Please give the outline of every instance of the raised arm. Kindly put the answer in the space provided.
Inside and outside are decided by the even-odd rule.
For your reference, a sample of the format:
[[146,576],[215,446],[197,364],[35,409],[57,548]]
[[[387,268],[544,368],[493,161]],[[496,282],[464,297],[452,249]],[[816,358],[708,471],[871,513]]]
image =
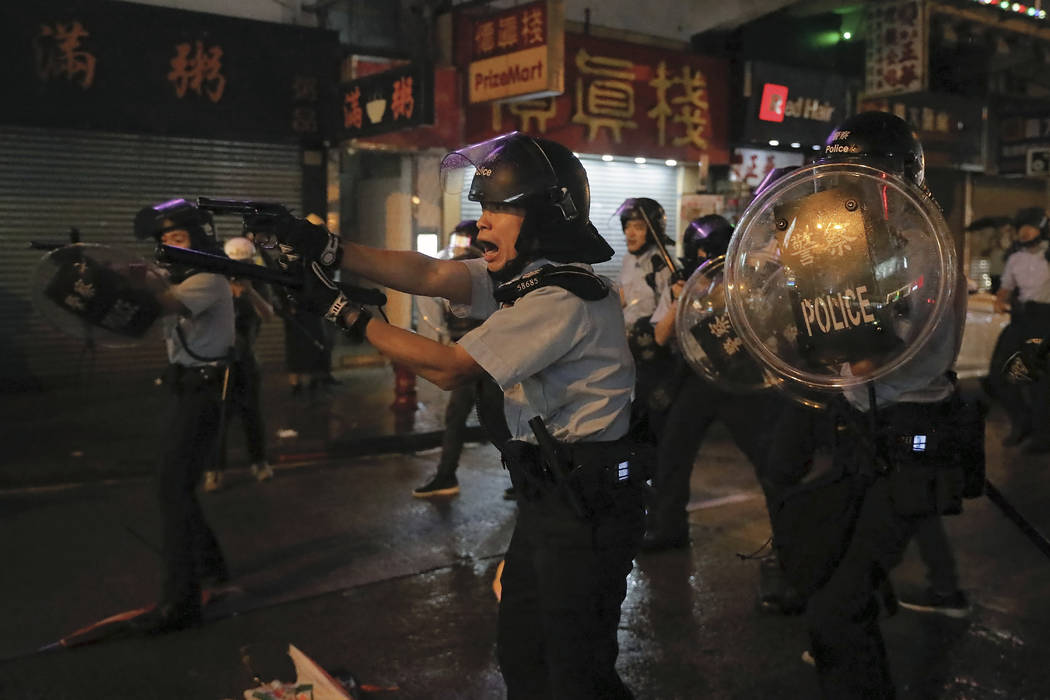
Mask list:
[[375,248],[353,243],[343,243],[342,268],[387,287],[411,294],[443,297],[455,303],[465,304],[470,302],[471,290],[470,274],[462,261],[440,260],[412,251],[398,251]]

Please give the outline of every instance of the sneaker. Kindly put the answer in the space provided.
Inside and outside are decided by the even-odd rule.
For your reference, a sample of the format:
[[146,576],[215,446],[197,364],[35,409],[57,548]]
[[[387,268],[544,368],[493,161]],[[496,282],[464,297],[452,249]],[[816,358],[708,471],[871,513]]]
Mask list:
[[955,618],[964,618],[970,613],[970,604],[964,592],[959,590],[947,595],[937,593],[931,590],[927,590],[913,598],[901,599],[897,602],[901,607],[920,612],[931,612]]
[[259,463],[253,464],[250,466],[251,473],[256,480],[260,482],[274,478],[274,472],[271,466],[266,462]]
[[218,471],[205,471],[203,489],[206,492],[214,492],[222,489],[223,473]]
[[437,474],[426,483],[413,491],[413,496],[417,498],[427,498],[439,496],[452,496],[458,494],[460,490],[455,476],[449,476]]

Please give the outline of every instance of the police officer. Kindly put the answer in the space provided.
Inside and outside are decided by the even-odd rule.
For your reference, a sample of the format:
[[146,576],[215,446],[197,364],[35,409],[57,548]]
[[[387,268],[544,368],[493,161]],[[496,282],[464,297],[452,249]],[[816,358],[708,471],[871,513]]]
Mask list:
[[[959,270],[953,308],[938,322],[922,353],[880,379],[846,388],[833,407],[832,468],[790,491],[773,514],[778,552],[790,577],[803,592],[811,594],[805,607],[811,647],[824,698],[839,700],[853,698],[891,698],[895,695],[878,620],[880,612],[879,595],[919,523],[942,512],[955,512],[963,482],[960,472],[967,452],[975,447],[966,435],[981,432],[980,421],[960,424],[967,415],[949,371],[958,350],[965,314],[965,279]],[[869,164],[909,181],[925,192],[923,147],[906,122],[888,113],[866,112],[847,119],[829,137],[822,162]],[[858,359],[841,370],[858,376],[871,371],[870,359]],[[908,324],[908,302],[898,306],[895,323]],[[794,440],[801,442],[814,437],[799,430]]]
[[450,153],[441,164],[449,182],[463,182],[456,168],[468,168],[473,175],[468,197],[482,206],[477,243],[485,255],[478,260],[444,261],[409,252],[380,250],[347,243],[340,249],[343,268],[398,290],[448,298],[458,313],[487,319],[453,345],[442,345],[370,317],[326,283],[324,263],[338,257],[326,231],[293,223],[280,236],[293,258],[307,260],[317,280],[306,293],[313,305],[342,327],[363,327],[367,339],[383,353],[445,389],[489,374],[505,392],[504,409],[510,440],[502,445],[502,456],[518,494],[518,517],[505,560],[498,627],[498,658],[510,698],[631,698],[616,671],[617,629],[628,575],[643,532],[643,476],[631,473],[627,435],[634,372],[618,300],[608,281],[593,274],[590,264],[610,259],[613,251],[589,222],[589,191],[586,173],[578,159],[561,144],[515,132]]
[[666,216],[663,207],[654,199],[643,197],[633,197],[625,200],[613,215],[619,217],[629,253],[623,257],[620,278],[620,297],[630,348],[636,364],[637,376],[632,421],[640,437],[654,441],[662,423],[662,416],[669,406],[671,398],[664,380],[668,378],[670,365],[668,352],[655,343],[651,318],[661,297],[666,293],[674,273],[658,246],[662,244],[665,250],[675,242],[666,234]]
[[[1046,210],[1040,207],[1020,209],[1014,217],[1018,248],[1006,261],[1000,289],[996,293],[995,309],[1000,312],[1009,310],[1011,314],[1010,324],[1003,332],[1003,354],[1008,355],[1020,349],[1026,339],[1050,335],[1050,264],[1047,259],[1050,244],[1047,240],[1050,225]],[[1023,449],[1026,453],[1050,452],[1050,380],[1041,377],[1031,386],[1023,387],[1000,381],[998,368],[993,368],[992,379],[997,382],[996,390],[1010,419],[1011,429],[1002,444],[1008,447],[1016,446],[1034,433],[1032,440]],[[1011,304],[1010,300],[1016,291],[1016,301]]]
[[[162,524],[163,587],[159,604],[150,612],[133,621],[133,626],[145,632],[162,633],[200,624],[202,585],[228,580],[226,563],[216,538],[205,519],[196,494],[204,470],[216,460],[222,420],[223,385],[235,338],[233,299],[227,279],[221,275],[199,271],[179,265],[169,265],[171,286],[158,297],[168,316],[164,319],[169,366],[165,381],[169,393],[159,474],[159,496]],[[136,217],[136,234],[141,238],[153,236],[159,243],[216,254],[222,253],[213,232],[205,229],[208,217],[185,200],[178,199],[142,209]]]

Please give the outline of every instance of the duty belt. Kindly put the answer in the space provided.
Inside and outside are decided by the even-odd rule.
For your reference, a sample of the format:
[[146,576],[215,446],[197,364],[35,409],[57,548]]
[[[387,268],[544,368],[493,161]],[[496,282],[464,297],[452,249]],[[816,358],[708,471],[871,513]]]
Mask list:
[[174,391],[185,391],[214,386],[221,387],[226,369],[226,365],[209,365],[187,366],[179,364],[170,364],[164,382],[169,384]]
[[625,439],[612,442],[558,443],[564,459],[564,476],[555,473],[539,447],[523,441],[513,440],[506,443],[502,452],[502,460],[520,497],[526,500],[536,500],[553,492],[562,491],[572,507],[581,517],[587,517],[608,498],[615,489],[643,484],[647,477],[637,463],[631,459],[630,441]]

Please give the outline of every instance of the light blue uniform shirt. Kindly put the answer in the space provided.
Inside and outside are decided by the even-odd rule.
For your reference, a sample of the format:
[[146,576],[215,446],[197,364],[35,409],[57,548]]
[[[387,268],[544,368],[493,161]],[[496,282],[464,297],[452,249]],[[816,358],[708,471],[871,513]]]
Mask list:
[[[196,273],[171,288],[176,297],[189,312],[189,316],[168,315],[164,320],[167,350],[170,363],[188,366],[212,364],[219,359],[225,359],[235,341],[235,321],[232,293],[227,278],[213,273]],[[217,358],[209,363],[193,357],[183,346],[177,332],[176,327],[181,327],[183,336],[193,353],[204,358]]]
[[649,246],[638,255],[628,253],[623,258],[619,284],[625,304],[622,309],[625,325],[630,328],[638,319],[651,317],[655,309],[660,295],[667,289],[670,273],[665,264],[655,276],[656,290],[646,282],[646,276],[653,272],[653,261],[661,259],[653,246]]
[[[456,316],[486,319],[481,326],[467,333],[458,343],[504,390],[507,425],[514,439],[536,443],[527,421],[539,415],[554,438],[567,442],[616,440],[628,431],[631,395],[635,381],[634,364],[627,345],[624,323],[617,295],[613,292],[600,301],[586,301],[559,287],[547,286],[530,292],[503,309],[493,298],[494,285],[483,259],[461,261],[471,273],[471,303],[451,307]],[[529,263],[523,274],[550,262],[542,259]],[[590,271],[589,265],[576,264]]]

